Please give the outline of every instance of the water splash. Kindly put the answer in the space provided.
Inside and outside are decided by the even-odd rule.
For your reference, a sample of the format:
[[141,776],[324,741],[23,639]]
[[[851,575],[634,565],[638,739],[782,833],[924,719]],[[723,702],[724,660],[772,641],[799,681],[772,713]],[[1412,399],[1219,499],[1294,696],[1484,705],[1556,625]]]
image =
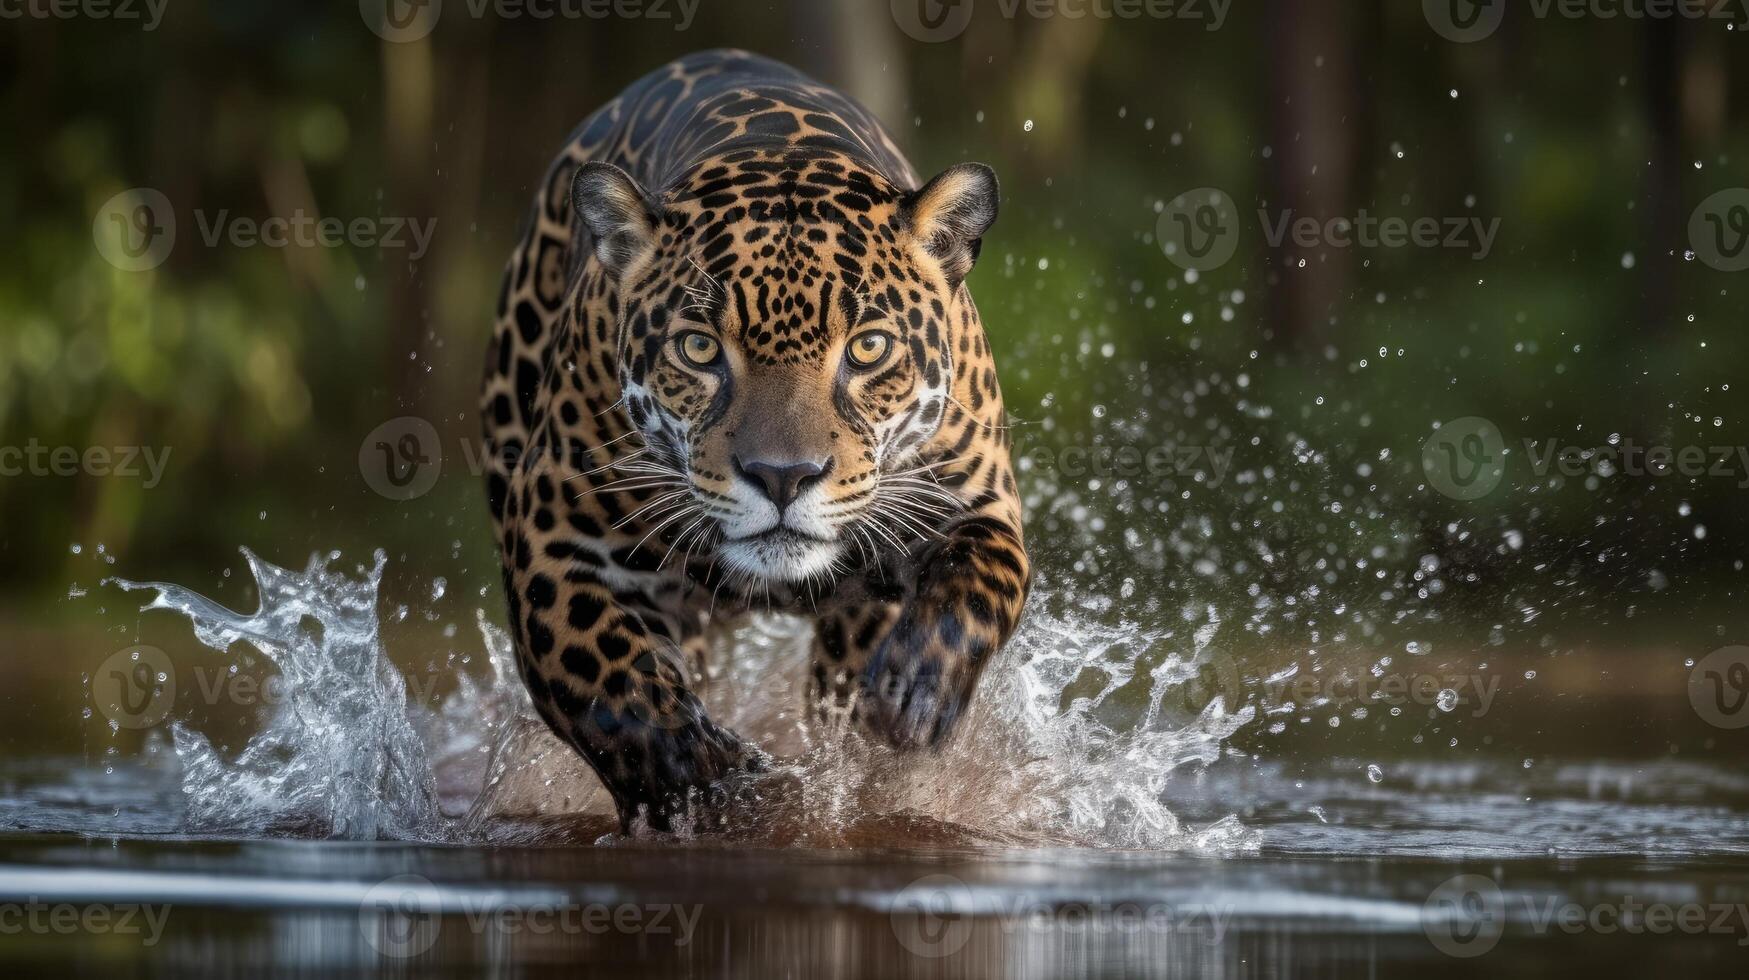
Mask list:
[[[1165,802],[1174,772],[1216,762],[1227,739],[1256,716],[1235,685],[1222,685],[1202,702],[1195,686],[1217,662],[1212,645],[1220,625],[1212,609],[1197,615],[1187,650],[1174,650],[1176,632],[1097,624],[1040,596],[1019,633],[988,672],[959,735],[938,755],[898,756],[853,734],[811,725],[802,712],[808,624],[780,617],[757,617],[718,641],[729,648],[700,692],[713,713],[779,759],[768,785],[731,823],[775,839],[825,846],[839,845],[872,821],[919,821],[965,829],[972,840],[1009,845],[1057,844],[1229,851],[1256,849],[1259,838],[1231,816],[1188,828]],[[460,674],[457,689],[434,708],[408,701],[406,683],[386,652],[376,608],[386,557],[346,574],[335,555],[313,557],[302,574],[277,567],[244,550],[262,599],[255,614],[237,613],[179,585],[118,582],[123,588],[158,593],[143,609],[173,611],[189,619],[201,644],[226,657],[247,643],[279,668],[287,691],[242,751],[228,758],[184,722],[171,727],[191,833],[279,833],[359,839],[539,841],[558,822],[583,814],[611,815],[611,801],[578,757],[538,720],[519,680],[510,638],[479,613],[477,622],[487,654],[485,675]],[[1117,692],[1138,682],[1148,686],[1145,712],[1126,711]],[[1201,708],[1175,724],[1162,704],[1189,695]]]
[[200,642],[220,654],[247,643],[279,668],[285,686],[261,729],[235,758],[226,758],[201,734],[180,721],[171,724],[175,753],[180,763],[190,832],[279,832],[357,839],[429,837],[440,821],[425,745],[409,724],[404,679],[383,654],[375,599],[387,558],[381,552],[356,580],[329,569],[329,562],[313,556],[302,575],[273,565],[244,549],[244,555],[261,597],[254,614],[239,614],[179,585],[115,581],[122,589],[158,592],[143,610],[171,610],[189,619]]

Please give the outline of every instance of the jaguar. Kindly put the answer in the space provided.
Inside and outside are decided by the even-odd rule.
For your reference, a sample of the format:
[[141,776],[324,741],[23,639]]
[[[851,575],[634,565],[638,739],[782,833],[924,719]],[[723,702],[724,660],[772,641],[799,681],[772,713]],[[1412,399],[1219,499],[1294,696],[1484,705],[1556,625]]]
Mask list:
[[763,610],[812,618],[808,715],[902,752],[938,748],[964,717],[983,669],[1014,633],[1032,580],[1004,410],[991,348],[966,282],[999,209],[998,179],[987,165],[960,163],[923,184],[877,119],[851,98],[783,64],[740,50],[684,56],[637,81],[579,125],[545,174],[503,279],[481,395],[489,503],[497,535],[519,670],[540,716],[602,779],[625,831],[720,825],[727,786],[758,779],[770,757],[710,716],[699,697],[714,627]]

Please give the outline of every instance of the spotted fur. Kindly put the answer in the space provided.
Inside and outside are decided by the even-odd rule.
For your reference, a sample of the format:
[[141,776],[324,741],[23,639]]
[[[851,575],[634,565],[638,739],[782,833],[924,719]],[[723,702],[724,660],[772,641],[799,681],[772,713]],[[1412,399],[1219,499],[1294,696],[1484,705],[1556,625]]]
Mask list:
[[762,767],[762,754],[707,716],[695,694],[707,625],[766,607],[814,616],[817,636],[810,689],[815,714],[850,717],[899,748],[934,747],[953,731],[986,664],[1015,629],[1030,579],[1001,398],[989,345],[965,281],[997,209],[996,177],[980,164],[953,167],[923,187],[880,124],[855,102],[783,65],[736,50],[686,56],[637,82],[583,123],[548,171],[503,282],[481,401],[492,466],[487,480],[521,671],[540,715],[601,775],[628,829],[639,816],[659,830],[710,813],[729,776]]

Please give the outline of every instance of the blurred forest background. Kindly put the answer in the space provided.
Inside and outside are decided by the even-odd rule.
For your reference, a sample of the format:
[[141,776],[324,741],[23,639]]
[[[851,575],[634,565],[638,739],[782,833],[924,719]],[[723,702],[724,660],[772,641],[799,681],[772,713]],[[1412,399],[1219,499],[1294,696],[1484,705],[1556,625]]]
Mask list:
[[[538,178],[574,124],[635,77],[686,51],[733,44],[787,60],[858,96],[887,122],[925,175],[967,158],[990,162],[1003,177],[1004,211],[971,282],[995,342],[1021,452],[1086,445],[1227,446],[1239,454],[1220,486],[1181,473],[1149,484],[1026,469],[1042,578],[1126,598],[1138,590],[1166,612],[1219,590],[1241,611],[1272,591],[1289,605],[1326,580],[1357,596],[1427,596],[1428,566],[1487,595],[1443,612],[1451,631],[1525,628],[1532,649],[1551,612],[1600,629],[1625,629],[1634,613],[1697,656],[1742,622],[1744,464],[1727,476],[1566,478],[1514,468],[1495,494],[1468,503],[1434,493],[1421,470],[1421,445],[1441,420],[1484,415],[1517,443],[1745,445],[1743,278],[1693,259],[1689,215],[1713,192],[1749,183],[1749,71],[1743,21],[1508,17],[1494,37],[1467,45],[1443,39],[1415,2],[1240,0],[1217,29],[1204,18],[1008,17],[998,0],[978,0],[964,33],[935,44],[907,35],[886,0],[781,3],[704,0],[684,31],[671,19],[507,17],[450,0],[429,36],[400,43],[378,37],[354,3],[170,0],[155,31],[116,20],[0,20],[0,89],[8,130],[0,161],[0,446],[151,447],[171,452],[161,484],[111,475],[0,477],[0,630],[83,616],[68,602],[109,573],[214,587],[245,545],[284,565],[336,548],[359,560],[384,547],[407,593],[447,575],[452,593],[502,616],[482,489],[461,448],[477,432],[473,403],[499,275]],[[1251,216],[1256,213],[1499,219],[1498,237],[1485,259],[1465,249],[1271,246]],[[222,211],[257,220],[295,214],[436,222],[430,249],[205,245],[198,222]],[[1197,276],[1170,262],[1154,236],[1161,209],[1183,191],[1212,185],[1236,200],[1247,227],[1232,262]],[[401,415],[428,419],[442,436],[444,471],[430,494],[399,502],[372,491],[358,465],[367,434]],[[177,245],[152,271],[119,271],[94,248],[93,219],[112,196],[135,186],[160,190],[176,210]]]

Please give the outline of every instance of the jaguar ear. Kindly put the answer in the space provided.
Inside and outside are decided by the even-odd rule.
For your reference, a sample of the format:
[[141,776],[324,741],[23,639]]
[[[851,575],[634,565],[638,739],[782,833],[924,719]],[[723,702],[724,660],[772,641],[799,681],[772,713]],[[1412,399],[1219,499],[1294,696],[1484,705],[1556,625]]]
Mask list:
[[905,200],[904,213],[912,230],[928,252],[940,261],[950,287],[957,288],[971,270],[980,252],[982,235],[994,224],[998,213],[999,189],[997,177],[990,167],[977,163],[966,163],[947,169]]
[[604,266],[615,273],[622,272],[639,258],[654,243],[657,223],[656,209],[650,197],[632,177],[616,166],[601,162],[590,162],[579,168],[572,181],[572,203],[578,218],[591,234],[594,252]]

